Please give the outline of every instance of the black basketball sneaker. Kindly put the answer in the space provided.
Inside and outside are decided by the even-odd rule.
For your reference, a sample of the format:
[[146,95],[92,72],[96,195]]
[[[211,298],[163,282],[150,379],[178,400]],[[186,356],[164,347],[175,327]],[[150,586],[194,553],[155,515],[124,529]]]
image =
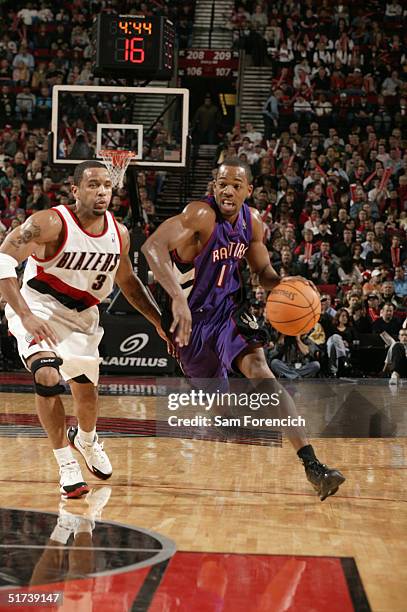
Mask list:
[[328,496],[333,495],[337,492],[339,487],[346,479],[340,471],[336,469],[331,469],[317,460],[310,460],[312,461],[303,462],[307,478],[319,495],[321,501],[324,501]]

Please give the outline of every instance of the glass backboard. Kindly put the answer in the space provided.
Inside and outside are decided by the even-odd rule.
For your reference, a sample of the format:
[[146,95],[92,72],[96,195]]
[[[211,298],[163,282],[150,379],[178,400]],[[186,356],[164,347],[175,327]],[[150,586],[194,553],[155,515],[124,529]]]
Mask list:
[[139,167],[184,168],[186,163],[188,124],[189,90],[179,88],[60,85],[53,88],[52,122],[52,162],[56,164],[76,164],[85,159],[101,159],[99,155],[100,149],[124,149],[131,150],[136,154],[133,162]]

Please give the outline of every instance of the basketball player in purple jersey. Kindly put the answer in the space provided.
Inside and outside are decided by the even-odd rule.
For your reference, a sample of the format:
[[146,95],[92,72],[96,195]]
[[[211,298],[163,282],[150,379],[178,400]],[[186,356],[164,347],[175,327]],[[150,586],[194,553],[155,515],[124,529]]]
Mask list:
[[[214,198],[189,203],[182,213],[163,222],[143,245],[143,252],[155,277],[171,299],[172,320],[169,326],[183,371],[190,378],[226,378],[231,369],[236,369],[249,379],[274,379],[273,375],[267,364],[254,319],[243,312],[237,300],[241,287],[239,268],[242,257],[246,258],[252,271],[259,276],[260,283],[268,292],[281,280],[271,265],[269,255],[263,240],[263,225],[258,211],[249,207],[246,202],[253,190],[250,168],[239,159],[225,160],[219,168],[214,185]],[[304,465],[307,477],[319,494],[321,501],[336,492],[345,479],[340,472],[320,463],[302,431],[298,429],[290,439]],[[284,392],[283,409],[287,414],[295,414],[295,405],[288,393]]]

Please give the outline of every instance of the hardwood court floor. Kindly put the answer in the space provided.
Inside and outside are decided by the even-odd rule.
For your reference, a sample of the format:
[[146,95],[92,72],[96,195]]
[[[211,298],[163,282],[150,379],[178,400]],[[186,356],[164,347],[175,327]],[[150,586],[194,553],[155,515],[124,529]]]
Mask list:
[[[406,610],[407,592],[407,444],[405,437],[374,439],[320,439],[312,441],[322,460],[343,470],[347,480],[338,494],[322,503],[316,498],[289,443],[284,442],[282,448],[195,440],[147,437],[112,437],[104,441],[113,464],[115,475],[107,482],[112,488],[112,494],[103,514],[103,520],[113,520],[156,531],[175,541],[178,550],[193,551],[354,557],[372,610],[383,612],[400,612]],[[2,506],[57,511],[59,502],[56,467],[46,439],[20,435],[0,438],[0,497]],[[152,397],[103,397],[101,401],[101,417],[152,419]],[[29,394],[1,393],[2,412],[11,415],[34,415],[33,396]],[[78,513],[85,505],[84,500],[68,502]],[[67,413],[72,414],[71,400],[65,399]],[[101,483],[89,475],[88,484],[96,485]]]

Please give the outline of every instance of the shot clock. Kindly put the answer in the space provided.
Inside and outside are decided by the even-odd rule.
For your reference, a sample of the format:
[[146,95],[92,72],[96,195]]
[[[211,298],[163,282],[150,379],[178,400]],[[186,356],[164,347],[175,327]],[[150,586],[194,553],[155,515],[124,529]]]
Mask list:
[[160,79],[168,79],[172,76],[174,63],[174,47],[175,31],[172,22],[165,17],[155,16],[149,17],[141,15],[122,15],[100,14],[96,19],[93,30],[94,66],[94,75],[99,76],[115,76],[119,78],[136,78],[140,77]]

